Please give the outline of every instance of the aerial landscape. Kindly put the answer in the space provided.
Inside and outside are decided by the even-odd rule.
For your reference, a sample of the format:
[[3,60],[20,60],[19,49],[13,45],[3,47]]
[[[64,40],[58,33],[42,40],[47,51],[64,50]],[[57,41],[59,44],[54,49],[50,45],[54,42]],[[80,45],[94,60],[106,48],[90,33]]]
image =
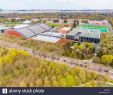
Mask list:
[[[79,1],[70,0],[68,3],[74,7],[66,6],[66,0],[53,0],[55,1],[48,0],[48,4],[49,5],[44,4],[45,7],[37,3],[30,7],[32,0],[26,1],[28,0],[18,1],[16,6],[16,0],[13,4],[15,4],[13,7],[10,2],[7,7],[5,0],[4,1],[0,1],[1,5],[0,14],[0,87],[113,87],[113,10],[110,3],[106,3],[108,0],[103,0],[102,5],[105,4],[110,7],[100,7],[96,0],[94,4],[90,2],[93,8],[87,7],[86,3],[80,5]],[[52,5],[55,3],[62,4],[62,6]],[[21,2],[26,3],[25,7]],[[40,2],[43,4],[44,0]],[[97,0],[100,2],[101,0]],[[20,9],[21,3],[22,5]]]

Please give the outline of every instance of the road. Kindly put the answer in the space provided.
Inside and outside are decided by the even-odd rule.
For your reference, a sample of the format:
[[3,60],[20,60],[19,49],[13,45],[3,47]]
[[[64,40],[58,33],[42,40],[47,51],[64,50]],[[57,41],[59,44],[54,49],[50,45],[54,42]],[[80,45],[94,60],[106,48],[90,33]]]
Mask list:
[[4,41],[1,41],[0,39],[0,46],[2,47],[11,48],[15,48],[21,50],[27,51],[30,55],[41,58],[43,58],[43,59],[55,62],[63,63],[68,64],[68,65],[74,67],[72,66],[76,66],[80,67],[84,69],[88,69],[88,70],[96,72],[102,75],[106,75],[112,79],[113,79],[113,68],[112,68],[108,66],[106,66],[99,64],[94,63],[90,60],[80,60],[66,57],[62,56],[52,56],[45,53],[42,53],[38,51],[34,51],[30,49],[20,46],[16,44]]

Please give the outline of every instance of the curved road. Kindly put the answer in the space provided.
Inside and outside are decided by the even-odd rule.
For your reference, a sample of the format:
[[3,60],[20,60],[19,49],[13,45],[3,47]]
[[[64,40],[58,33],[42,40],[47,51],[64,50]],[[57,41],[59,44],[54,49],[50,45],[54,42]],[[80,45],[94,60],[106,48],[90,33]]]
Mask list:
[[110,66],[105,66],[98,64],[93,63],[91,60],[80,60],[66,57],[60,56],[51,56],[45,53],[42,53],[38,51],[33,51],[33,50],[22,47],[16,44],[4,41],[1,41],[0,39],[0,46],[2,47],[11,48],[15,48],[21,50],[27,51],[28,52],[33,56],[45,59],[46,60],[57,62],[66,63],[71,66],[77,66],[85,69],[89,69],[88,70],[96,72],[102,75],[106,75],[112,79],[113,79],[113,68],[109,67]]

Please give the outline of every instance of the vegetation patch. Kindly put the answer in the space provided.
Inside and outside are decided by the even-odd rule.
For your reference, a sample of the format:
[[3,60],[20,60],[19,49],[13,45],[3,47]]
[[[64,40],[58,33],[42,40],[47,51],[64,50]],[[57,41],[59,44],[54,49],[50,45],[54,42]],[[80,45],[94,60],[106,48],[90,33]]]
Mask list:
[[28,54],[27,52],[19,50],[13,49],[9,50],[2,48],[0,48],[0,53],[4,55],[0,57],[0,60],[3,60],[1,61],[0,62],[0,86],[2,87],[6,86],[21,87],[32,87],[36,86],[41,87],[70,87],[79,86],[83,84],[88,83],[88,84],[84,86],[91,87],[97,87],[98,85],[95,81],[103,82],[103,83],[107,82],[111,82],[112,84],[112,80],[110,80],[107,76],[103,76],[93,72],[91,72],[87,70],[82,69],[78,67],[70,67],[66,64],[52,62],[50,61],[46,61],[42,59],[33,57]]

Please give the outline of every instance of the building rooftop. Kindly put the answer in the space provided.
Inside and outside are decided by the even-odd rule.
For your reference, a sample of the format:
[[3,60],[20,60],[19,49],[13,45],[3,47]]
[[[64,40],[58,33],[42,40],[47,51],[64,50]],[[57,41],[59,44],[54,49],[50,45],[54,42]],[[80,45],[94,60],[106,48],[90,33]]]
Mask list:
[[19,28],[15,29],[13,29],[22,35],[26,38],[29,38],[39,34],[42,33],[46,32],[52,29],[52,28],[48,26],[45,24],[35,24],[37,25],[33,25]]
[[79,28],[77,28],[79,27],[75,28],[70,32],[69,31],[68,35],[74,35],[79,32],[78,31]]
[[41,35],[42,35],[54,37],[60,37],[61,39],[62,35],[63,34],[51,32],[45,32],[40,34]]
[[27,20],[22,23],[26,24],[30,24],[32,22],[29,20]]
[[92,38],[96,38],[100,39],[100,32],[93,32],[90,31],[86,32],[82,32],[80,36],[78,37],[85,37]]
[[39,35],[32,37],[32,39],[37,40],[49,42],[54,43],[58,42],[60,39],[60,38],[53,37],[49,36]]
[[20,24],[22,25],[17,25],[12,28],[17,29],[22,28],[30,25],[25,24]]
[[64,27],[60,29],[62,30],[60,31],[64,30],[62,31],[70,31],[71,28],[69,27]]
[[100,40],[100,31],[95,31],[85,30],[79,29],[79,27],[75,28],[69,33],[67,34],[73,36],[74,36],[75,40],[76,39],[80,37],[84,37],[95,38],[99,38]]

